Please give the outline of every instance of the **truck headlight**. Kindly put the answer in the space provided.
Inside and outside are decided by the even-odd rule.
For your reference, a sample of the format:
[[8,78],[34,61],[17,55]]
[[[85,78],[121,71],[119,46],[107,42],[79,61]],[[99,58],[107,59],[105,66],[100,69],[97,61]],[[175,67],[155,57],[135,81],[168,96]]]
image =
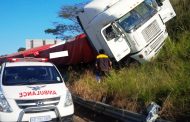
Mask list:
[[12,110],[6,99],[4,95],[0,92],[0,111],[3,112],[12,112]]
[[66,94],[65,107],[72,105],[73,103],[72,97],[70,92],[68,90]]
[[148,49],[147,48],[144,52],[144,53],[146,56],[150,54],[151,51]]
[[148,55],[148,51],[146,49],[144,52],[145,55]]

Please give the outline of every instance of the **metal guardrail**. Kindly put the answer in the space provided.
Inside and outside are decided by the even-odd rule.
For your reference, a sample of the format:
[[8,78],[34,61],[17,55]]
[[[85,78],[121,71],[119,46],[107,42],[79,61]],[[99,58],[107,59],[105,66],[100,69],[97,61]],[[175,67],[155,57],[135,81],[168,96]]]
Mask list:
[[[90,109],[94,111],[105,115],[110,116],[118,120],[125,122],[146,122],[146,116],[141,114],[135,113],[130,111],[117,108],[114,107],[110,105],[100,102],[93,101],[89,100],[85,100],[77,96],[73,95],[72,95],[74,102],[86,108]],[[157,119],[156,122],[170,122],[165,120],[159,119]]]

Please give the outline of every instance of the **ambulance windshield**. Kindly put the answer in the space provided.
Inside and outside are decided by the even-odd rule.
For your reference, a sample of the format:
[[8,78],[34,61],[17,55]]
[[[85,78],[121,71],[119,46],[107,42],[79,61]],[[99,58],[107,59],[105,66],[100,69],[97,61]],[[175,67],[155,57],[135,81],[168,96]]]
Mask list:
[[3,85],[27,85],[40,84],[44,84],[59,83],[63,82],[60,75],[59,74],[55,67],[51,66],[18,66],[14,67],[7,67],[4,69],[3,76]]

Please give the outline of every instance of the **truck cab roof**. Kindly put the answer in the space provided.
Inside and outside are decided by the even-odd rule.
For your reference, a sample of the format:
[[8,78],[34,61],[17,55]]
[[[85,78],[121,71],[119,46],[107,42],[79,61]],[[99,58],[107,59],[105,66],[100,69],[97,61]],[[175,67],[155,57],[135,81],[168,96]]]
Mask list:
[[[85,6],[82,12],[80,13],[79,14],[80,19],[84,18],[86,20],[82,20],[86,22],[84,23],[89,23],[98,16],[102,14],[104,12],[110,9],[111,8],[113,9],[110,11],[114,11],[116,12],[113,14],[112,12],[113,16],[115,13],[116,15],[118,14],[118,10],[116,9],[120,9],[119,11],[121,12],[119,12],[123,17],[123,11],[125,11],[125,14],[127,9],[127,11],[129,11],[136,6],[142,2],[144,1],[142,0],[113,0],[96,0],[92,1],[86,5]],[[114,7],[115,4],[122,4],[121,8]],[[84,27],[88,25],[84,24],[83,24]],[[121,9],[125,8],[126,10],[121,10]],[[123,3],[127,3],[128,4],[123,4]]]

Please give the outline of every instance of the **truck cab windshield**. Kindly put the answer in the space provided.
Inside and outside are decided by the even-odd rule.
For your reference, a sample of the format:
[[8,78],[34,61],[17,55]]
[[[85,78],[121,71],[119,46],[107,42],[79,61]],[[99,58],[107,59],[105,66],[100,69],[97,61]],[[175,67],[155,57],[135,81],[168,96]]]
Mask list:
[[147,20],[156,13],[156,9],[151,6],[145,2],[142,2],[142,3],[129,12],[120,19],[119,18],[118,24],[122,27],[124,31],[129,32],[130,32],[134,29],[136,29],[142,25]]

